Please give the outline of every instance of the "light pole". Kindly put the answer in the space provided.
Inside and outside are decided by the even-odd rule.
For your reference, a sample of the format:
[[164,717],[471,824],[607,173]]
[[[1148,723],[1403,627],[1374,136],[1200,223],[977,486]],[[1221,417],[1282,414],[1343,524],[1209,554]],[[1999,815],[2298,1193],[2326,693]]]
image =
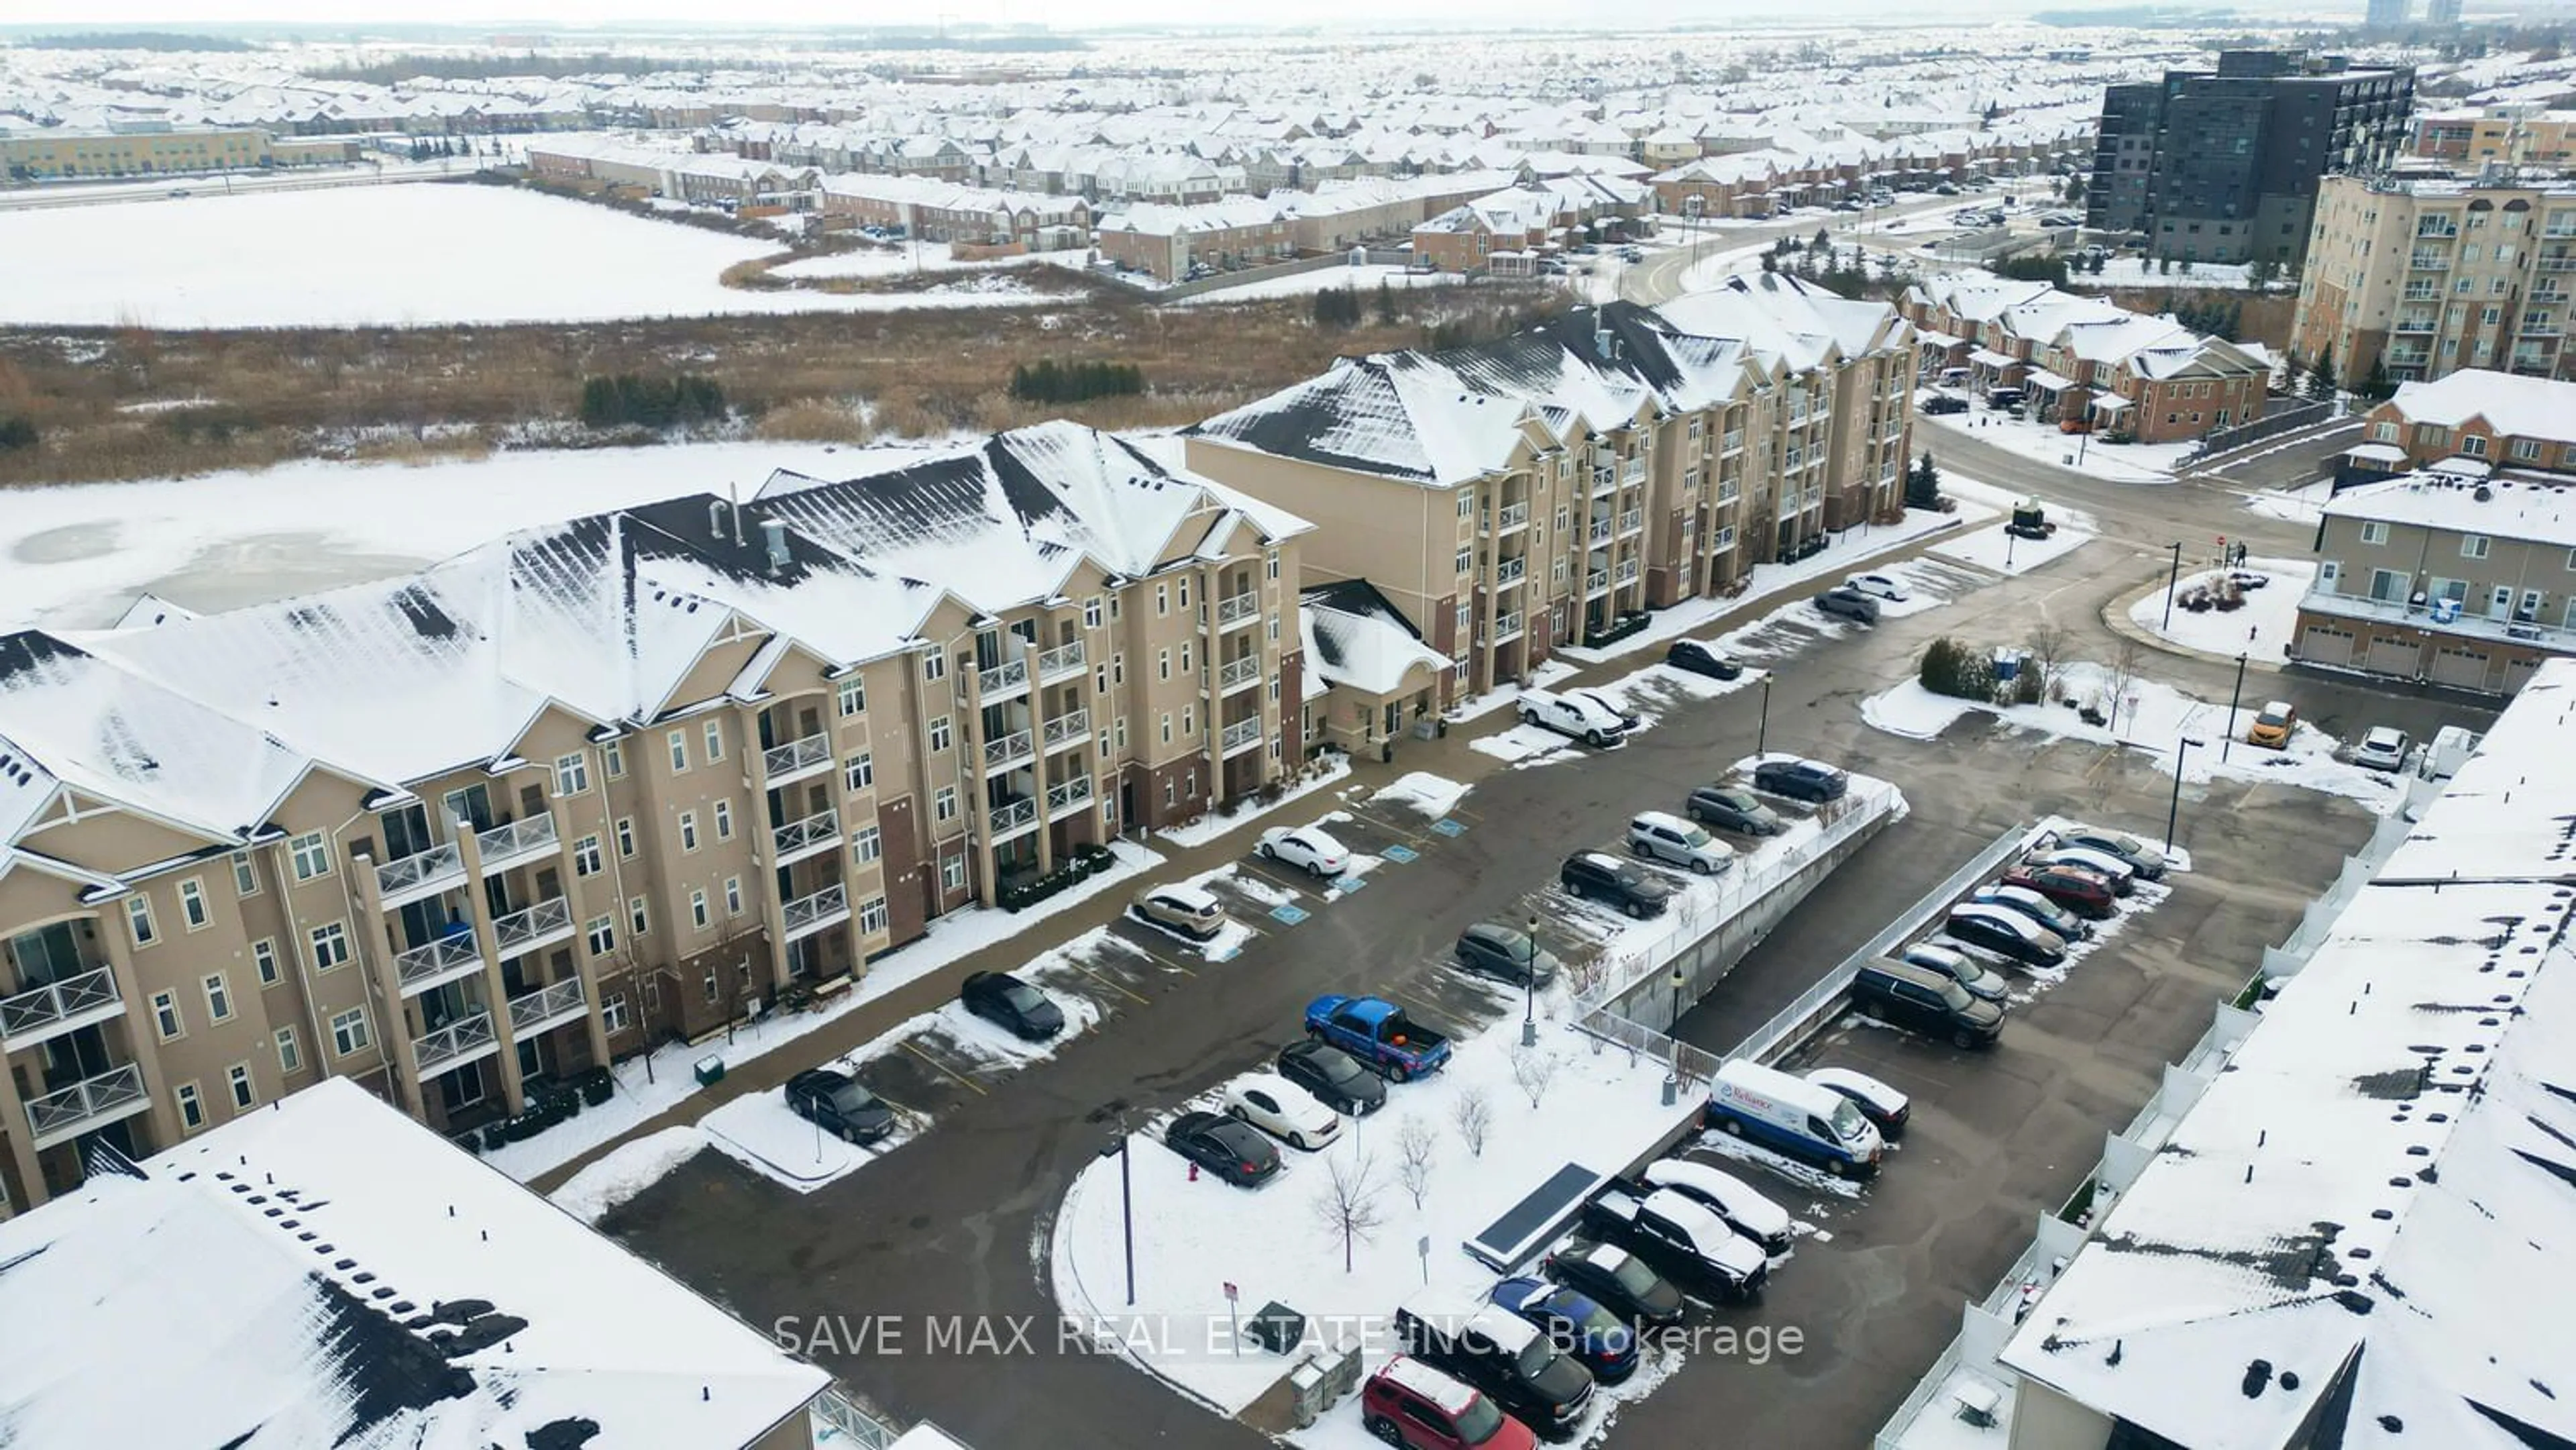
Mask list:
[[2184,761],[2190,748],[2201,747],[2205,742],[2186,736],[2178,740],[2174,783],[2169,807],[2168,826],[2164,844],[2167,852],[2171,852],[2178,822],[2179,796],[2183,777]]
[[2241,651],[2237,660],[2237,671],[2231,701],[2226,735],[2222,741],[2222,763],[2228,759],[2236,729],[2237,714],[2240,703],[2248,656]]
[[1766,669],[1762,681],[1762,695],[1757,736],[1757,762],[1767,754],[1767,721],[1768,705],[1771,693],[1772,677]]
[[1685,981],[1681,966],[1676,962],[1670,978],[1673,994],[1669,1041],[1671,1045],[1668,1062],[1668,1071],[1662,1087],[1661,1104],[1667,1108],[1677,1103],[1679,1086],[1679,1041],[1678,1030],[1681,1013],[1681,996]]
[[1129,1135],[1122,1131],[1099,1150],[1101,1158],[1117,1156],[1120,1172],[1125,1259],[1126,1306],[1133,1308],[1136,1302],[1134,1245],[1132,1203],[1132,1182],[1130,1174]]
[[1538,933],[1538,918],[1534,912],[1528,919],[1529,958],[1525,979],[1525,1016],[1521,1039],[1523,1047],[1535,1047],[1537,1038],[1534,1013],[1535,987],[1539,972],[1540,947]]
[[2163,615],[2163,628],[2169,631],[2171,614],[2178,585],[2179,557],[2182,545],[2181,541],[2175,541],[2171,546],[2172,562],[2169,572],[2168,594]]

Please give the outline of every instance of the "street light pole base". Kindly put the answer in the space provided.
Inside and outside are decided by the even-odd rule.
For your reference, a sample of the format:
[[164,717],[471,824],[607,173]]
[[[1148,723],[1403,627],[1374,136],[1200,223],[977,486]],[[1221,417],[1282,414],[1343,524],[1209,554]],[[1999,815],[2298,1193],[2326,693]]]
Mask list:
[[1678,1098],[1679,1081],[1676,1077],[1668,1075],[1662,1082],[1661,1091],[1661,1105],[1665,1107],[1675,1106]]
[[1521,1046],[1526,1047],[1535,1047],[1537,1043],[1537,1031],[1534,1019],[1525,1018],[1521,1035]]

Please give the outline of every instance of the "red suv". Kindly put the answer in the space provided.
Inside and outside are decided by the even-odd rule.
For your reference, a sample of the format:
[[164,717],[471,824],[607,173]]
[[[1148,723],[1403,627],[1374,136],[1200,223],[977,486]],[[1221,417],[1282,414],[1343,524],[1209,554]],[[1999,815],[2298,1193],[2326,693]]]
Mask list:
[[1532,1432],[1478,1391],[1422,1361],[1399,1355],[1369,1379],[1363,1390],[1361,1406],[1365,1427],[1376,1439],[1407,1450],[1535,1450],[1537,1442]]
[[2021,887],[2035,892],[2079,915],[2096,920],[2107,919],[2117,911],[2114,885],[2099,874],[2074,866],[2028,865],[2004,874],[2000,884]]

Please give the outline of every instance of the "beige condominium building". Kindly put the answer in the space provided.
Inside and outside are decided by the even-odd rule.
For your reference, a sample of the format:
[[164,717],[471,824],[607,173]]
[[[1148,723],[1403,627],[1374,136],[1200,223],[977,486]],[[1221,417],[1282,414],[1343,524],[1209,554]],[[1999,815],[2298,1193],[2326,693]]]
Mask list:
[[0,637],[0,1184],[18,1208],[77,1182],[92,1138],[138,1158],[325,1076],[349,1076],[446,1132],[522,1108],[532,1076],[569,1074],[662,1039],[715,1031],[789,990],[833,991],[941,915],[1039,877],[1130,823],[1173,823],[1260,788],[1301,752],[1298,519],[1188,475],[1133,444],[1070,424],[1047,424],[897,469],[835,482],[778,475],[747,503],[696,495],[509,535],[416,575],[214,615],[156,607],[78,641],[38,630]]
[[2378,369],[2392,383],[2433,378],[2467,367],[2546,377],[2576,378],[2566,338],[2571,310],[2576,310],[2576,179],[2495,180],[2328,177],[2322,182],[2291,340],[2292,352],[2306,359],[2331,358],[2339,379],[2358,384]]
[[1913,366],[1909,329],[1886,305],[1844,301],[1766,274],[1656,310],[1621,304],[1571,313],[1529,333],[1465,349],[1344,359],[1326,374],[1187,430],[1190,468],[1315,522],[1304,549],[1308,587],[1363,578],[1403,616],[1418,644],[1449,664],[1425,710],[1522,678],[1559,646],[1585,643],[1654,608],[1740,591],[1755,564],[1812,554],[1840,531],[1900,510]]

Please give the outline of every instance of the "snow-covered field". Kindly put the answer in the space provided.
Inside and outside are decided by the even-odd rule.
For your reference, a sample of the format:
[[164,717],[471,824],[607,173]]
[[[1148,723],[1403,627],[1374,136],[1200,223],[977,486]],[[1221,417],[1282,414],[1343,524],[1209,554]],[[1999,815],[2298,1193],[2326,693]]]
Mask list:
[[1382,284],[1398,290],[1455,284],[1465,279],[1455,273],[1417,271],[1398,265],[1364,264],[1323,268],[1218,288],[1184,299],[1180,306],[1305,295],[1336,288],[1373,294]]
[[[1029,265],[1050,260],[1062,260],[1043,253],[970,261],[959,261],[946,241],[862,245],[858,250],[790,261],[771,269],[768,275],[785,280],[870,279],[920,272],[974,271]],[[1078,266],[1082,253],[1066,253]]]
[[[2159,444],[2109,444],[2096,437],[2064,434],[2053,424],[2013,418],[1970,397],[1972,408],[1966,413],[1923,415],[1921,421],[1938,429],[1962,434],[2033,460],[2066,468],[2110,482],[2154,484],[2169,483],[2180,458],[2198,445],[2194,442]],[[1918,433],[1916,446],[1940,453],[1937,435]],[[1954,397],[1970,398],[1965,391],[1924,388],[1918,396],[1947,392]]]
[[470,324],[591,321],[639,317],[1025,304],[1025,291],[836,295],[810,290],[744,291],[720,285],[726,267],[775,252],[773,244],[624,215],[600,206],[501,187],[423,184],[196,197],[145,226],[121,205],[0,212],[0,250],[15,277],[43,283],[0,288],[0,323],[173,328]]
[[[2088,513],[2051,503],[2045,509],[2047,518],[2058,525],[2056,532],[2044,541],[2009,537],[2001,524],[1936,543],[1929,552],[2000,574],[2017,575],[2069,553],[2094,538],[2095,522]],[[1943,492],[1961,500],[1963,512],[1971,502],[1998,514],[2008,514],[2018,499],[2011,490],[1946,473],[1940,482]]]
[[[2258,660],[2277,661],[2294,636],[2298,603],[2314,582],[2315,565],[2312,560],[2281,558],[2252,558],[2244,570],[2268,578],[2263,588],[2242,591],[2243,607],[2233,611],[2208,610],[2195,613],[2175,604],[2167,624],[2167,590],[2155,588],[2132,603],[2128,614],[2135,624],[2176,644],[2221,655],[2245,653]],[[2183,575],[2174,591],[2177,600],[2219,577],[2220,570]]]
[[2173,263],[2172,271],[2162,271],[2158,264],[2140,255],[2109,258],[2100,275],[2087,270],[2073,276],[2069,281],[2088,287],[2104,287],[2249,290],[2253,288],[2246,265],[2195,261],[2186,271],[2182,262]]

